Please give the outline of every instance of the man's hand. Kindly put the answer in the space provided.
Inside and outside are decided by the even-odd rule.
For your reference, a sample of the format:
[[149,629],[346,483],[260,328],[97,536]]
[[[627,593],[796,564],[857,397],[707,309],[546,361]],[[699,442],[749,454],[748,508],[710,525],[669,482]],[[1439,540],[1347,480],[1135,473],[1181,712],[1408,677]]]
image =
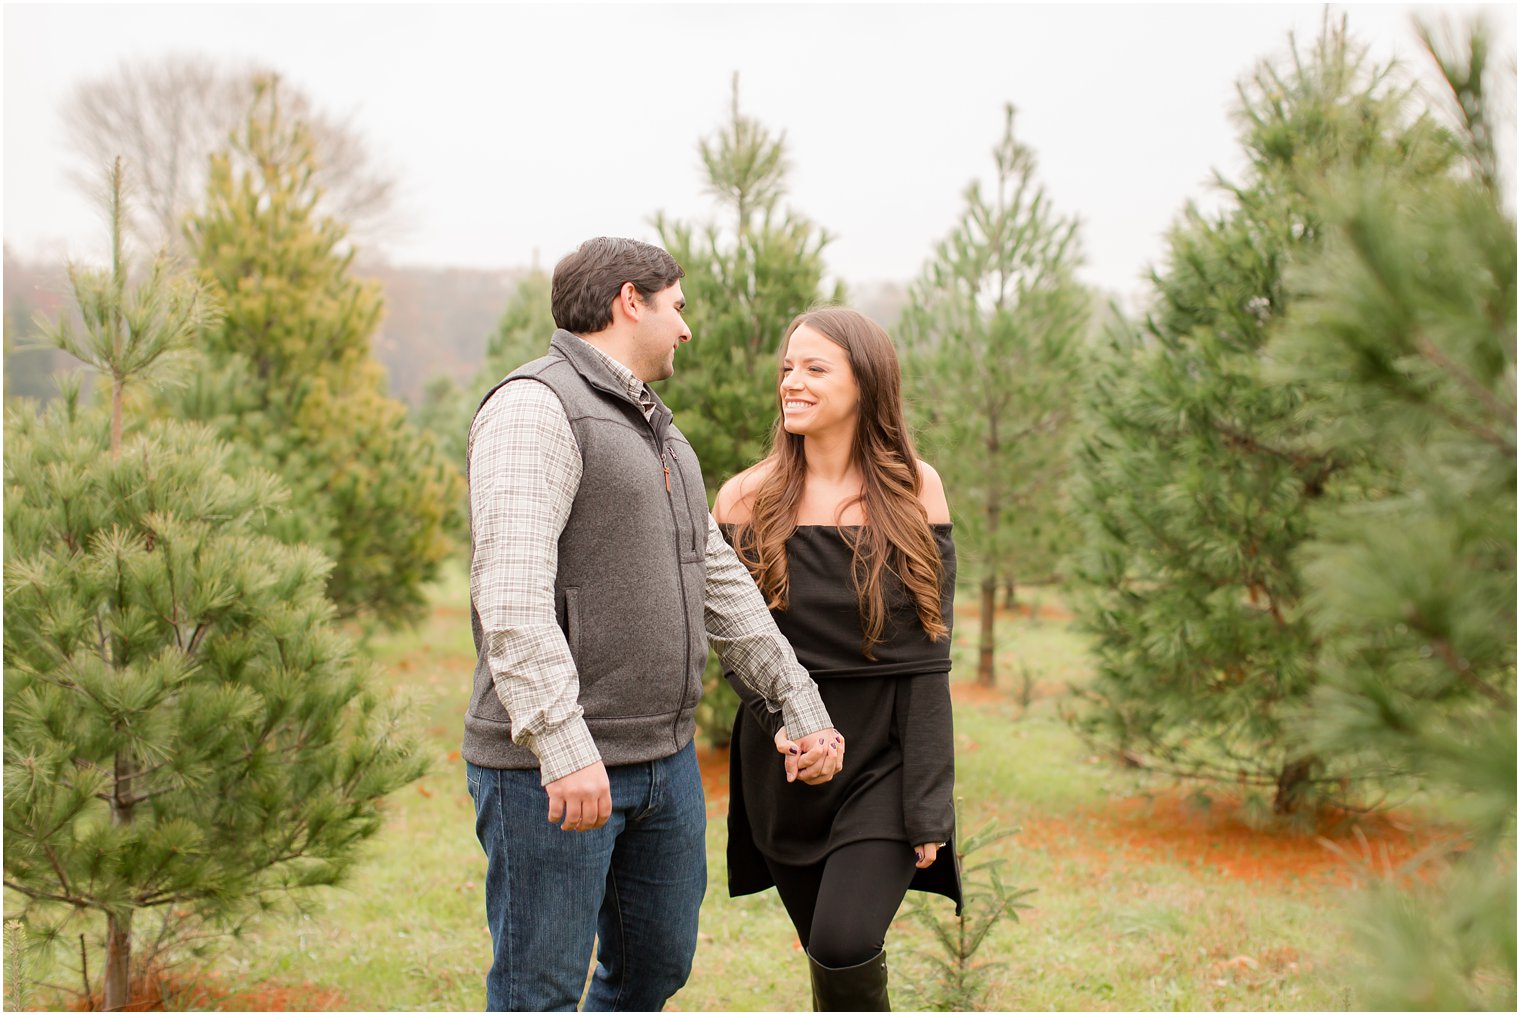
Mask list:
[[800,778],[809,785],[818,785],[829,781],[842,767],[845,747],[844,738],[837,730],[831,727],[809,735],[797,743],[789,739],[784,725],[775,736],[776,749],[784,755],[788,783]]
[[552,823],[562,822],[561,829],[569,831],[588,831],[603,826],[611,816],[610,785],[604,764],[599,761],[593,764],[547,784],[545,788],[549,797],[548,821]]

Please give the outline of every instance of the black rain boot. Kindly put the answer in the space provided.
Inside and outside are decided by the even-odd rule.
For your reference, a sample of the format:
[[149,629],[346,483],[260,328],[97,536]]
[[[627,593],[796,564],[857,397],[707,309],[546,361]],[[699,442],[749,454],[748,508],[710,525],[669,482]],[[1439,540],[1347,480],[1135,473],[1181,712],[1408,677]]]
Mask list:
[[888,975],[884,949],[874,957],[854,966],[838,968],[824,966],[809,956],[814,1012],[849,1011],[891,1011],[887,987]]

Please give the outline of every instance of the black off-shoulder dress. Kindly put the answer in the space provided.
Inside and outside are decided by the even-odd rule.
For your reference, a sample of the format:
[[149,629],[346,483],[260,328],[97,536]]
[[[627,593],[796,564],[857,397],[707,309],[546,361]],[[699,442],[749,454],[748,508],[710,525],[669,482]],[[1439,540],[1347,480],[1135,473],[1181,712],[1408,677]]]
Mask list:
[[[826,785],[788,784],[773,738],[784,720],[730,674],[728,678],[743,700],[731,739],[728,862],[730,896],[753,894],[774,885],[764,857],[789,865],[813,865],[844,844],[871,839],[902,841],[909,861],[915,844],[946,841],[934,865],[916,872],[910,889],[945,895],[961,909],[961,888],[953,825],[953,735],[949,686],[949,638],[931,643],[920,623],[910,595],[894,575],[885,576],[889,618],[871,661],[863,655],[859,606],[850,578],[852,552],[844,531],[832,526],[799,526],[788,541],[789,601],[786,611],[772,611],[775,622],[817,684],[827,709],[846,740],[845,769]],[[951,625],[956,561],[950,524],[932,526],[943,564],[942,617]],[[726,538],[734,540],[732,526],[722,527]]]

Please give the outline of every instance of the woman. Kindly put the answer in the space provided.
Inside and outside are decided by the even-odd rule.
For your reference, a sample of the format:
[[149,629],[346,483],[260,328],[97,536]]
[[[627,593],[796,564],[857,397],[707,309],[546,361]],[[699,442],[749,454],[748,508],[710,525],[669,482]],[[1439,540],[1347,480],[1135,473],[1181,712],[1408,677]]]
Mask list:
[[743,699],[731,745],[729,872],[731,896],[750,894],[775,885],[809,957],[815,1010],[888,1010],[885,933],[909,888],[944,894],[960,905],[960,885],[953,843],[953,743],[948,681],[955,561],[943,484],[931,466],[917,460],[902,415],[899,363],[890,339],[876,323],[851,309],[828,308],[807,312],[791,322],[783,343],[778,388],[780,412],[769,457],[723,485],[714,516],[757,581],[779,626],[816,682],[850,752],[841,773],[825,785],[799,786],[774,763],[775,752],[796,753],[779,718],[734,679]]

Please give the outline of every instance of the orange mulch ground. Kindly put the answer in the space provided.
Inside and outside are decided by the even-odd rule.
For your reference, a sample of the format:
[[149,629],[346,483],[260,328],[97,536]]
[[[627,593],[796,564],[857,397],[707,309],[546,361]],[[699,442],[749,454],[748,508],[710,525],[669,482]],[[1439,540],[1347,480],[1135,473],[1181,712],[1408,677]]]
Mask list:
[[[199,978],[152,972],[135,980],[132,985],[130,1001],[121,1011],[175,1011],[198,1010],[225,1011],[324,1011],[345,1010],[350,1007],[340,992],[308,983],[289,985],[266,983],[240,988],[229,986],[215,972]],[[100,998],[77,998],[68,1010],[81,1011],[96,1010]]]
[[[1180,864],[1240,881],[1322,887],[1328,884],[1349,885],[1370,877],[1421,877],[1429,874],[1413,868],[1467,848],[1461,829],[1435,825],[1396,811],[1377,814],[1355,814],[1333,809],[1291,823],[1267,819],[1253,824],[1239,795],[1216,789],[1204,793],[1185,787],[1116,800],[1103,807],[1082,808],[1064,815],[1001,815],[1020,827],[1016,848],[1059,852],[1074,861],[1073,875],[1087,878],[1114,869],[1158,863]],[[698,752],[709,816],[726,815],[729,796],[728,750],[699,746]],[[1011,701],[1006,691],[960,680],[951,684],[952,700],[973,706]],[[979,749],[976,743],[958,738],[957,752],[964,755]]]
[[1305,829],[1254,828],[1246,822],[1239,798],[1219,795],[1203,806],[1197,796],[1175,792],[1119,800],[1102,810],[1088,810],[1061,817],[1030,817],[1020,822],[1021,832],[1016,839],[1024,848],[1060,851],[1098,870],[1147,863],[1174,863],[1195,866],[1236,880],[1321,886],[1327,883],[1350,884],[1369,877],[1409,877],[1413,862],[1433,859],[1465,847],[1460,831],[1422,824],[1399,814],[1351,815],[1338,811],[1320,815]]
[[341,994],[337,991],[305,983],[295,986],[284,986],[276,984],[265,984],[229,995],[220,1006],[218,1010],[231,1011],[326,1011],[349,1010],[351,1006]]
[[998,704],[1008,700],[1008,693],[995,687],[986,687],[971,681],[951,681],[950,688],[952,701],[959,704]]

